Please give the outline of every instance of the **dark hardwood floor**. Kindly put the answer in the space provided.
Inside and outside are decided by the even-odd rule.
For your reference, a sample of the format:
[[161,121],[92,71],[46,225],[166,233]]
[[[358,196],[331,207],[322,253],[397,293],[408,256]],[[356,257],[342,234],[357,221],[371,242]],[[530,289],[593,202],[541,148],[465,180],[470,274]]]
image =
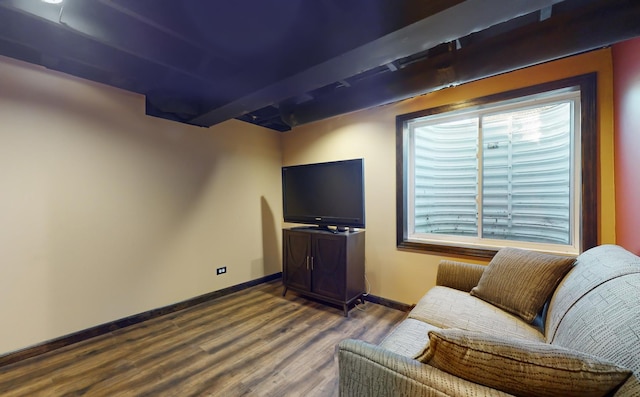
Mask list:
[[166,315],[36,357],[0,368],[0,396],[226,396],[337,396],[337,361],[335,357],[335,346],[343,338],[356,338],[377,343],[405,316],[404,312],[368,302],[363,307],[351,309],[349,318],[343,317],[342,309],[309,300],[289,291],[283,298],[281,280],[276,280],[219,298],[182,311]]

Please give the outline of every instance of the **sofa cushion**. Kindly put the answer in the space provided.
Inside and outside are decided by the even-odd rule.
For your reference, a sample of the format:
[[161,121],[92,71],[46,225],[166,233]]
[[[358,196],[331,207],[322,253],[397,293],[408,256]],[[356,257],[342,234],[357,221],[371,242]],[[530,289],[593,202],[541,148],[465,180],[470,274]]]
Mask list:
[[544,336],[540,330],[516,316],[506,312],[491,304],[470,295],[469,293],[442,286],[437,286],[432,288],[423,296],[410,313],[408,317],[428,323],[439,328],[456,328],[474,331],[479,331],[501,335],[508,337],[522,338],[537,341],[544,341]]
[[379,346],[385,349],[404,356],[411,358],[423,350],[424,346],[429,342],[428,332],[434,330],[439,330],[439,328],[424,322],[411,318],[407,318],[395,327],[391,333],[386,336]]
[[532,322],[541,310],[546,302],[551,296],[556,287],[575,262],[575,258],[547,254],[514,248],[508,247],[499,250],[487,267],[479,281],[478,285],[471,290],[471,295],[478,297],[520,317],[528,322]]
[[520,396],[602,396],[611,391],[624,382],[630,375],[632,371],[583,353],[544,343],[499,337],[492,335],[455,329],[429,331],[430,342],[416,359],[449,373],[467,380]]
[[[513,397],[512,395],[477,383],[471,382],[420,362],[410,357],[399,355],[388,350],[361,340],[346,339],[340,342],[337,348],[339,379],[339,395],[346,397],[483,397]],[[336,395],[329,390],[326,390],[326,395]],[[292,395],[284,392],[279,395]],[[311,394],[323,394],[317,392]]]

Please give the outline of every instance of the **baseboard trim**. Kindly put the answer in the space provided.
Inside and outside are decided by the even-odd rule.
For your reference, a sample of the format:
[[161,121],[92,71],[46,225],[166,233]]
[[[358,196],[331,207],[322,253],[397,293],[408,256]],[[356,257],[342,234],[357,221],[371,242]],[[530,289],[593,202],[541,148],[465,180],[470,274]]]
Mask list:
[[11,364],[52,351],[98,336],[123,328],[178,311],[236,292],[283,277],[281,272],[280,272],[270,275],[195,297],[184,301],[117,320],[83,330],[64,336],[47,341],[42,343],[0,356],[0,367]]
[[408,312],[413,308],[413,305],[410,305],[403,303],[391,300],[377,296],[369,294],[370,295],[363,296],[363,299],[370,302],[378,304],[398,310]]

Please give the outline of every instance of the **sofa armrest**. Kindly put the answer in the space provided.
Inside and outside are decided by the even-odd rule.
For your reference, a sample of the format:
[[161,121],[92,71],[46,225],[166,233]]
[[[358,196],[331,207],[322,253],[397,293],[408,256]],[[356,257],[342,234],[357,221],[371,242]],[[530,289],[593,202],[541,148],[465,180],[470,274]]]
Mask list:
[[380,347],[358,340],[347,339],[342,341],[338,346],[339,382],[339,396],[344,397],[367,397],[414,396],[420,397],[443,396],[509,396],[509,395],[493,389],[467,381],[411,358],[400,355]]
[[466,292],[470,292],[472,288],[477,285],[483,273],[486,266],[459,262],[454,261],[442,260],[439,265],[437,274],[436,285],[448,287]]

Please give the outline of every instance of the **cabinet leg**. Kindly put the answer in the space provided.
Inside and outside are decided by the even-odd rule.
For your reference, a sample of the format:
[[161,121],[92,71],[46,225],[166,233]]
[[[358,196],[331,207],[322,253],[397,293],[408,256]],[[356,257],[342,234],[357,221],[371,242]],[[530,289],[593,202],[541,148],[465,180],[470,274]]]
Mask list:
[[282,295],[284,297],[286,294],[288,289],[285,285]]
[[343,305],[344,313],[344,317],[348,317],[348,305],[346,304]]

